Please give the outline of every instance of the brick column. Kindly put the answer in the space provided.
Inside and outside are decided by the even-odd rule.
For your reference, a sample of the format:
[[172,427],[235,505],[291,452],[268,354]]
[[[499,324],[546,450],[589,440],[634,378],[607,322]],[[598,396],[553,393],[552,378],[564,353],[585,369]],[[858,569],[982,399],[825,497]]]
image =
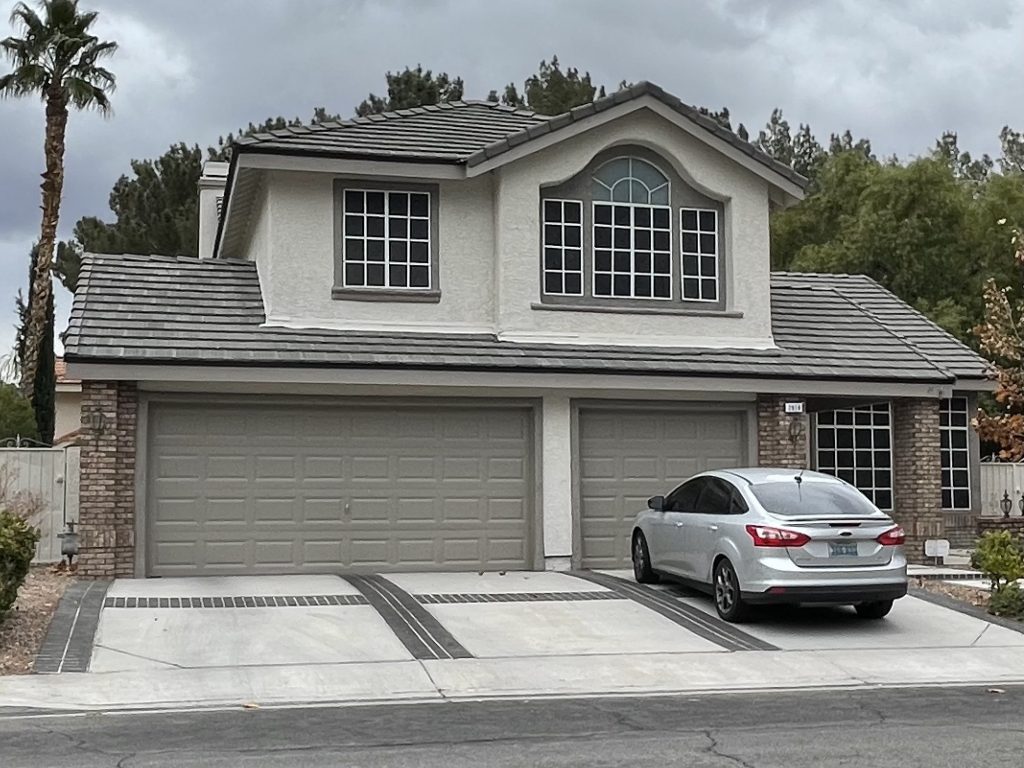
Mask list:
[[769,467],[804,468],[808,466],[808,416],[806,412],[802,414],[786,414],[784,407],[785,403],[799,400],[801,398],[772,395],[759,395],[757,401],[758,439],[758,466]]
[[944,519],[941,507],[941,468],[939,414],[939,401],[935,399],[896,398],[892,400],[894,517],[905,529],[907,536],[905,551],[910,562],[924,562],[924,540],[931,538],[943,538]]
[[82,413],[79,505],[80,550],[78,575],[89,578],[104,578],[134,575],[136,422],[138,401],[136,385],[132,382],[108,382],[84,381],[82,385]]

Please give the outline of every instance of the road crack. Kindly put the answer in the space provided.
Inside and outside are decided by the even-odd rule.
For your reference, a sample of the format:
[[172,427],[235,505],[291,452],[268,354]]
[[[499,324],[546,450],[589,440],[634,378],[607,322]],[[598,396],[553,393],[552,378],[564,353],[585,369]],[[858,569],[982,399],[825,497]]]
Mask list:
[[741,768],[757,768],[754,764],[734,755],[720,751],[719,742],[714,735],[713,730],[707,729],[701,732],[705,738],[709,741],[709,745],[703,751],[711,755],[727,760],[736,765],[741,766]]

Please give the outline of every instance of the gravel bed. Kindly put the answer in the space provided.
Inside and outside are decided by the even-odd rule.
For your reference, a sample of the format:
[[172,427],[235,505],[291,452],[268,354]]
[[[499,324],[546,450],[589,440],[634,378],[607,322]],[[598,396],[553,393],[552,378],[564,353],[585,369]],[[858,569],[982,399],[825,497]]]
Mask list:
[[916,587],[925,591],[937,593],[982,609],[987,608],[989,596],[988,590],[983,588],[926,579],[911,580],[916,583]]

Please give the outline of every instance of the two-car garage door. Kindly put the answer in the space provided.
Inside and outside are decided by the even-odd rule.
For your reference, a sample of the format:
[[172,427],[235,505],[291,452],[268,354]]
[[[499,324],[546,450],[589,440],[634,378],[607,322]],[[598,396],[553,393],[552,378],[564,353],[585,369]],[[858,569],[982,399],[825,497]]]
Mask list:
[[371,571],[531,568],[532,421],[529,409],[476,407],[412,407],[178,404],[157,402],[150,406],[146,487],[147,572],[153,575],[328,572],[347,567]]

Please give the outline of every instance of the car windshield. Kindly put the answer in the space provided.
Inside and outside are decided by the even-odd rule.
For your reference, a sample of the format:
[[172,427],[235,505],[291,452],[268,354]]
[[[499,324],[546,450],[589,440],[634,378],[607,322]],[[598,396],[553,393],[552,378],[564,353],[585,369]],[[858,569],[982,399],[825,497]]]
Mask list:
[[752,485],[751,490],[758,501],[768,512],[784,516],[836,516],[841,517],[875,515],[878,511],[864,495],[852,487],[836,483],[805,481],[799,483],[794,479],[785,481],[776,481]]

